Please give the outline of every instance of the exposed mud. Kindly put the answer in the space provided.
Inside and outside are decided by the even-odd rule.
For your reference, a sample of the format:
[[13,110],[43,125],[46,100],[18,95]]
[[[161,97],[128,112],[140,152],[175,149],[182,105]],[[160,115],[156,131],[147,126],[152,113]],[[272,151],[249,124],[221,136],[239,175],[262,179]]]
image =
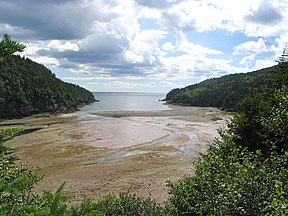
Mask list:
[[66,181],[65,193],[72,196],[71,203],[79,202],[87,196],[96,199],[111,193],[118,193],[122,191],[129,191],[145,197],[150,197],[161,203],[167,198],[168,194],[166,186],[166,180],[175,180],[186,174],[193,174],[194,172],[191,162],[197,158],[199,152],[205,152],[207,146],[217,135],[217,129],[225,124],[227,114],[213,108],[194,109],[183,108],[181,116],[181,108],[177,108],[174,114],[170,112],[172,116],[168,116],[166,111],[160,112],[143,112],[139,114],[125,112],[116,114],[126,117],[111,118],[115,113],[104,113],[103,115],[108,117],[100,117],[101,112],[94,116],[89,114],[88,119],[82,116],[77,118],[70,115],[46,118],[31,118],[2,122],[3,127],[8,124],[11,126],[16,125],[25,128],[33,128],[49,124],[50,126],[32,133],[16,137],[6,142],[7,145],[16,149],[16,153],[21,160],[44,177],[36,186],[35,190],[40,192],[44,189],[55,190],[62,182]]

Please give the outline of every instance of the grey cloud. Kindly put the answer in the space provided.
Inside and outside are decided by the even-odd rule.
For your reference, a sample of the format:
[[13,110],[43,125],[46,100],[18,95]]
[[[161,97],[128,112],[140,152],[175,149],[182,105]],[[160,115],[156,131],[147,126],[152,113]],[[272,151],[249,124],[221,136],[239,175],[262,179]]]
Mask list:
[[[116,6],[120,2],[113,0],[100,0],[96,2],[88,1],[84,1],[92,7],[83,4],[83,0],[51,0],[47,1],[31,0],[0,0],[0,31],[10,29],[12,38],[18,37],[21,41],[26,40],[29,42],[43,48],[32,54],[32,57],[46,57],[56,58],[59,62],[61,68],[73,69],[81,71],[78,67],[82,64],[86,66],[89,70],[82,72],[88,72],[96,74],[94,75],[104,74],[117,77],[122,76],[146,76],[153,73],[161,68],[161,61],[157,53],[153,51],[145,53],[136,53],[143,56],[143,61],[139,63],[132,63],[124,56],[125,52],[131,48],[131,43],[135,37],[134,32],[129,25],[116,18],[124,12],[122,11],[118,14],[115,12],[111,13],[110,8]],[[79,51],[66,50],[62,51],[57,50],[57,47],[42,47],[53,39],[63,40],[61,42],[68,40],[75,43],[79,46]],[[165,7],[180,1],[154,1],[154,6],[151,1],[137,0],[142,4],[153,7]],[[183,28],[179,24],[181,17],[176,17],[172,14],[167,14],[165,18],[169,25],[172,24],[178,28]],[[40,42],[38,40],[46,40]],[[9,28],[4,26],[9,25]]]
[[164,9],[174,4],[176,4],[184,0],[176,0],[172,1],[166,0],[158,0],[154,1],[148,0],[135,0],[135,2],[136,2],[140,5],[152,8]]
[[159,22],[165,28],[169,30],[180,30],[185,32],[194,31],[195,31],[195,20],[192,20],[191,18],[190,22],[183,22],[181,15],[174,13],[169,12],[166,12],[162,13],[162,16]]
[[252,12],[253,13],[245,17],[247,21],[249,21],[255,23],[267,25],[271,25],[276,23],[280,21],[283,18],[281,13],[271,5],[270,1],[266,0],[262,0],[257,10]]
[[[118,15],[111,13],[104,13],[108,10],[107,8],[103,11],[100,4],[96,7],[89,7],[89,5],[84,6],[82,1],[75,0],[69,1],[68,0],[62,1],[42,1],[30,0],[2,1],[0,0],[0,23],[11,26],[12,30],[19,29],[23,29],[22,38],[37,39],[47,40],[50,39],[64,39],[69,40],[82,38],[89,33],[89,32],[94,20],[106,21]],[[21,31],[16,34],[21,34]],[[15,31],[11,33],[17,33]]]
[[[123,53],[99,53],[91,51],[82,51],[76,52],[56,53],[52,54],[52,57],[56,57],[60,61],[61,67],[72,68],[76,69],[75,65],[83,64],[87,65],[92,69],[88,72],[92,74],[98,75],[103,73],[103,71],[98,72],[97,68],[104,69],[105,73],[111,76],[118,77],[130,75],[146,75],[153,72],[155,65],[145,61],[141,63],[133,63],[127,62],[127,60],[123,58]],[[78,70],[81,72],[81,69]],[[68,58],[68,63],[67,61]]]
[[[133,31],[129,33],[129,26],[123,25],[121,24],[120,20],[115,19],[107,23],[95,23],[89,35],[81,40],[78,44],[79,50],[75,51],[67,50],[61,52],[57,51],[57,47],[48,49],[46,48],[38,50],[37,55],[55,58],[60,62],[61,67],[79,70],[81,73],[81,69],[77,68],[77,65],[84,64],[89,67],[89,72],[98,75],[104,72],[102,70],[96,70],[100,68],[104,69],[105,73],[113,76],[140,75],[144,75],[152,72],[154,67],[160,64],[160,61],[157,53],[150,53],[143,57],[143,61],[140,63],[132,63],[127,60],[124,54],[130,47],[133,40]],[[151,63],[148,59],[152,56],[154,57],[155,61]]]
[[[137,63],[133,64],[128,62],[124,59],[122,54],[109,53],[95,53],[91,52],[77,53],[73,53],[71,52],[69,56],[69,61],[65,64],[67,68],[75,68],[75,65],[79,64],[83,64],[88,65],[92,69],[88,72],[99,76],[99,72],[95,69],[100,68],[105,69],[105,73],[115,77],[119,77],[129,75],[144,75],[152,72],[155,65],[152,65],[146,62],[142,63]],[[62,58],[59,55],[58,59],[60,60],[61,66],[64,65],[64,62],[61,62]],[[62,56],[66,60],[67,54]],[[81,68],[79,71],[81,72]]]
[[[126,75],[133,76],[146,75],[153,72],[156,65],[155,64],[159,64],[158,60],[154,64],[150,64],[148,60],[140,63],[133,63],[127,62],[127,60],[123,58],[124,47],[120,50],[107,47],[103,49],[107,51],[101,51],[100,47],[96,47],[88,49],[79,50],[78,52],[74,51],[57,52],[56,50],[38,50],[37,55],[49,56],[58,59],[62,68],[73,69],[79,70],[79,72],[85,72],[85,71],[77,68],[77,65],[84,64],[90,68],[89,73],[96,75],[104,74],[102,70],[96,70],[100,68],[104,70],[106,75],[109,75],[115,77],[128,76]],[[111,47],[113,46],[113,42],[111,43]]]
[[144,6],[154,8],[165,8],[169,6],[169,3],[165,0],[149,1],[151,0],[135,0],[138,4]]
[[106,53],[119,53],[129,46],[129,42],[119,35],[119,33],[111,31],[109,33],[108,29],[103,29],[103,32],[99,31],[97,31],[90,35],[86,38],[82,40],[79,46],[80,46],[80,52],[81,50],[89,52]]

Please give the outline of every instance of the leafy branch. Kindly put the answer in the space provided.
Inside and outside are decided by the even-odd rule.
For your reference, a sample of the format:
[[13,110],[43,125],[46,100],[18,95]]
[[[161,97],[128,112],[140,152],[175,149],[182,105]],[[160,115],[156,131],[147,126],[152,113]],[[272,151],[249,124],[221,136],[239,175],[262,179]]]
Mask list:
[[12,40],[11,39],[9,35],[5,33],[3,36],[3,38],[0,42],[0,61],[3,61],[5,57],[11,55],[16,52],[23,52],[26,47],[26,45],[20,43]]

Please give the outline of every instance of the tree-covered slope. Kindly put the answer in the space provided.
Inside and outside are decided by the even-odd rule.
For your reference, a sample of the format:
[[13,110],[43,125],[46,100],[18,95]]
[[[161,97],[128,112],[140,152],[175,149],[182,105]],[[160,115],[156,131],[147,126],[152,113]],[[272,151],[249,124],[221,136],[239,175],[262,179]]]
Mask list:
[[66,112],[74,110],[79,106],[83,104],[87,104],[95,101],[93,94],[85,89],[74,84],[66,83],[55,77],[55,75],[48,69],[42,65],[34,62],[29,59],[22,58],[18,56],[9,56],[11,57],[6,57],[4,61],[0,62],[0,118],[14,117],[21,116],[26,116],[34,114],[47,112],[51,113],[60,112]]
[[271,86],[270,81],[273,75],[272,72],[274,68],[268,68],[257,71],[248,73],[246,73],[228,75],[218,78],[209,79],[197,84],[191,85],[181,89],[174,89],[168,93],[165,100],[169,103],[174,104],[190,106],[208,106],[223,108],[223,109],[238,110],[239,107],[238,104],[241,99],[250,94],[263,91],[266,88]]

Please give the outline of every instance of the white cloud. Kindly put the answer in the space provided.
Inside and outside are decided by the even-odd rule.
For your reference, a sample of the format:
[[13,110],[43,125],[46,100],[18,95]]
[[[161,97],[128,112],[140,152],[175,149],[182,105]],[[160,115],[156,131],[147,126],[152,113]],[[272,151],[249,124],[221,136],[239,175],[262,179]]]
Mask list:
[[183,54],[185,55],[167,57],[164,61],[167,70],[161,77],[159,74],[155,75],[158,79],[162,79],[170,81],[177,80],[197,79],[202,78],[200,79],[205,79],[213,77],[219,77],[219,76],[231,73],[236,73],[243,72],[247,71],[247,68],[241,68],[235,67],[231,65],[231,61],[223,59],[210,59],[205,56],[197,56],[189,54]]
[[34,60],[36,62],[44,65],[55,66],[59,67],[60,65],[59,61],[55,58],[44,56],[41,56],[37,57],[33,57],[32,60]]
[[248,21],[263,25],[271,25],[279,23],[283,17],[280,11],[279,12],[279,8],[273,7],[271,0],[261,0],[257,9],[255,10],[251,10],[249,14],[250,15],[245,16]]
[[253,70],[257,70],[273,66],[277,63],[273,60],[266,59],[264,60],[256,60],[255,63],[255,68],[254,66]]
[[140,63],[144,61],[144,57],[142,55],[138,55],[133,52],[129,50],[127,50],[127,52],[126,50],[124,54],[126,61],[127,61],[133,64]]
[[68,41],[64,42],[57,40],[53,40],[49,42],[47,46],[49,48],[59,50],[57,51],[61,52],[69,50],[74,51],[79,51],[79,47],[77,43],[75,43]]
[[263,39],[261,38],[259,38],[258,41],[248,41],[241,44],[235,47],[234,48],[234,52],[231,54],[236,55],[248,55],[260,53],[267,52],[268,50],[266,45]]
[[162,50],[169,51],[175,51],[175,47],[174,44],[173,46],[171,42],[167,42],[163,44],[161,48]]
[[135,2],[136,2],[140,5],[145,6],[151,8],[165,9],[166,8],[171,7],[171,5],[176,4],[182,1],[183,0],[159,0],[155,1],[147,0],[135,0]]
[[175,50],[182,51],[185,53],[186,53],[197,56],[208,55],[208,54],[213,55],[219,55],[223,54],[223,52],[218,50],[211,49],[207,47],[206,47],[190,42],[182,32],[178,32],[181,34],[178,34],[178,43]]
[[251,54],[251,55],[243,57],[240,62],[240,64],[241,64],[249,68],[250,65],[255,61],[256,55],[255,54]]
[[160,81],[160,84],[164,87],[170,89],[185,87],[187,84],[182,84],[176,83],[169,81]]
[[141,63],[149,65],[159,65],[159,56],[161,52],[158,42],[164,37],[166,33],[164,31],[160,30],[143,30],[145,31],[140,31],[134,38],[131,42],[128,49],[124,52],[127,61],[135,64],[136,63]]
[[99,86],[104,89],[116,89],[127,90],[136,89],[140,90],[147,89],[155,87],[156,83],[154,82],[147,83],[139,82],[138,83],[121,81],[110,81],[108,82],[103,83],[97,82],[92,82],[85,84],[87,85],[94,86],[97,88],[99,88]]
[[110,77],[106,76],[108,77],[98,76],[100,77],[62,77],[60,78],[66,81],[85,81],[100,80],[115,80],[119,79],[115,77]]
[[287,32],[280,35],[279,34],[279,38],[278,36],[275,41],[277,45],[275,46],[273,46],[273,50],[278,57],[282,52],[284,47],[285,48],[286,47],[287,49],[288,43],[288,30]]
[[132,76],[128,75],[130,76],[125,76],[125,79],[129,81],[130,80],[143,80],[143,77],[136,76]]

